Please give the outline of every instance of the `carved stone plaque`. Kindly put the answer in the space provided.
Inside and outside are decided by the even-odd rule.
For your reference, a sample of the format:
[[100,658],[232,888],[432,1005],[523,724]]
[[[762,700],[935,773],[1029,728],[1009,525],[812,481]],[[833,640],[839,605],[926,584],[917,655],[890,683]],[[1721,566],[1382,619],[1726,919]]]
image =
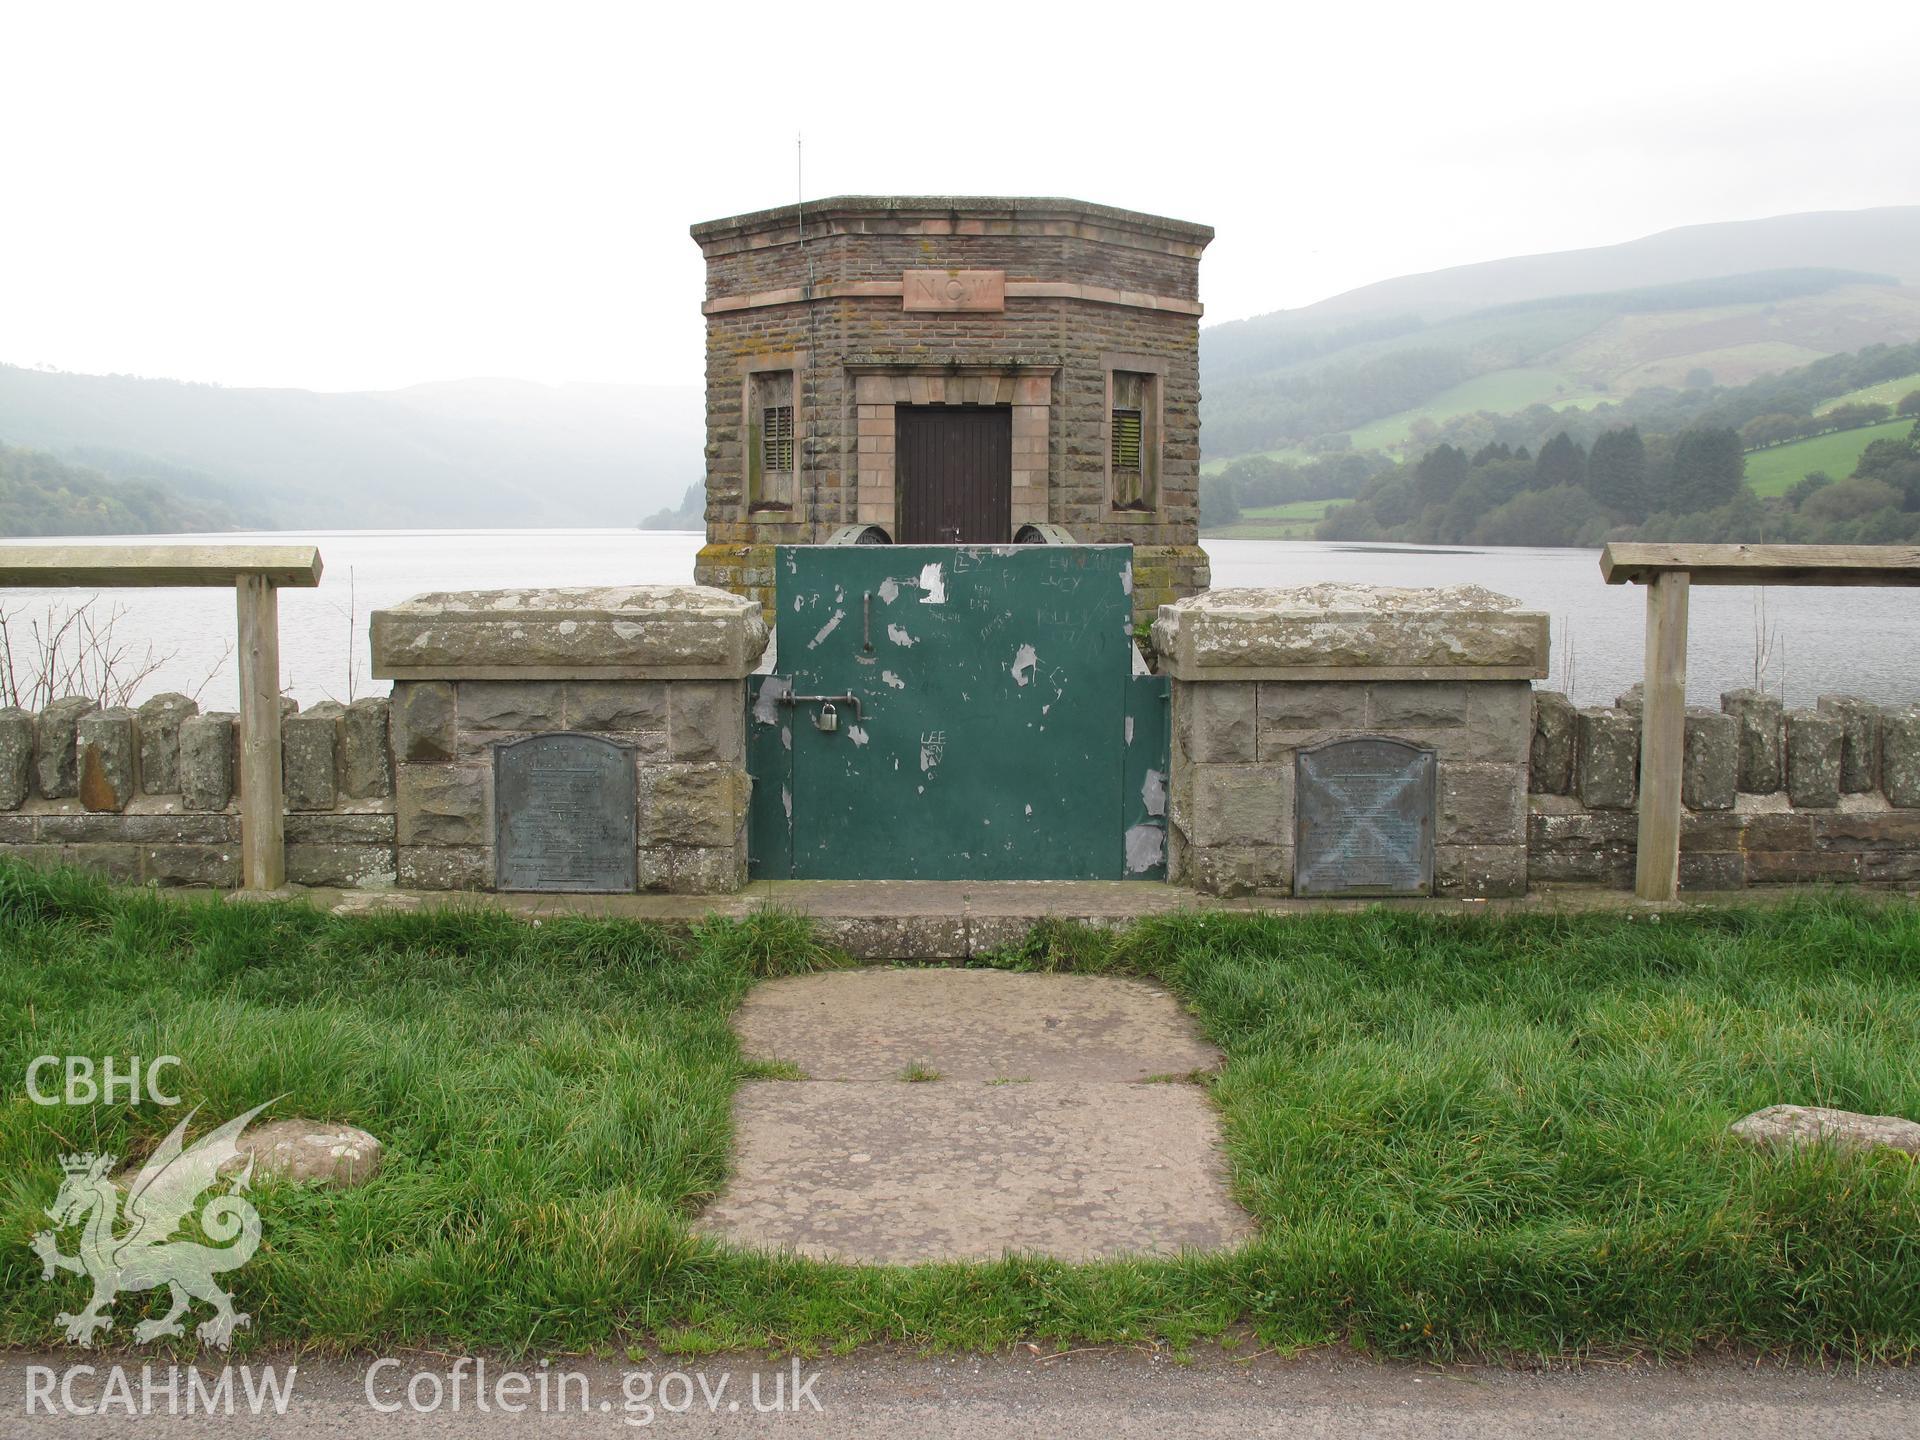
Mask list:
[[496,884],[500,890],[623,894],[637,890],[636,779],[631,749],[594,735],[561,732],[533,736],[494,747]]
[[1294,893],[1305,896],[1417,895],[1431,893],[1434,862],[1436,766],[1433,752],[1388,739],[1359,739],[1333,742],[1298,752],[1296,762],[1296,839]]
[[903,275],[904,311],[1005,311],[1005,271],[942,270],[906,270]]

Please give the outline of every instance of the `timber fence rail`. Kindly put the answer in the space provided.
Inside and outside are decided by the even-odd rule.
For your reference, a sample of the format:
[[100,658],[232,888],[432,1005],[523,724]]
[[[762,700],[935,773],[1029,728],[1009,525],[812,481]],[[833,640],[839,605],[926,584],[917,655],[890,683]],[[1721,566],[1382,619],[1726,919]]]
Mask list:
[[1691,585],[1920,586],[1920,546],[1889,546],[1618,543],[1605,546],[1600,562],[1603,579],[1610,584],[1640,583],[1647,587],[1644,689],[1635,892],[1643,900],[1673,900],[1678,890],[1684,744],[1688,598]]
[[203,546],[59,545],[55,546],[0,546],[0,587],[41,589],[172,588],[232,588],[236,593],[241,753],[239,797],[243,888],[272,891],[285,884],[285,862],[277,591],[282,587],[317,587],[323,564],[317,548],[309,546],[207,545]]

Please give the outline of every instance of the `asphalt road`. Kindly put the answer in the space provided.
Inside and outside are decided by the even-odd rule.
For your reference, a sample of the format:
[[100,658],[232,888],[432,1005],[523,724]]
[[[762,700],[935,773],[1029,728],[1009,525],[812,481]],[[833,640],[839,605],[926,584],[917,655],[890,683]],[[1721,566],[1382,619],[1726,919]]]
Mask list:
[[[211,1386],[218,1402],[218,1366],[205,1366],[196,1382],[162,1364],[143,1379],[143,1356],[0,1354],[0,1437],[366,1437],[614,1436],[663,1431],[677,1436],[964,1437],[1031,1435],[1071,1440],[1268,1435],[1422,1440],[1459,1435],[1494,1440],[1576,1435],[1584,1439],[1737,1436],[1742,1440],[1920,1436],[1920,1371],[1876,1369],[1854,1372],[1721,1360],[1666,1367],[1627,1362],[1556,1371],[1382,1364],[1326,1354],[1290,1359],[1207,1350],[1183,1366],[1163,1354],[1099,1350],[1046,1359],[1023,1347],[1014,1354],[941,1359],[889,1351],[815,1362],[795,1363],[752,1354],[615,1366],[599,1362],[457,1364],[453,1357],[416,1357],[369,1372],[370,1361],[251,1355],[231,1376],[234,1413],[200,1414],[199,1394]],[[245,1386],[265,1365],[298,1366],[284,1414],[246,1414]],[[168,1379],[183,1411],[192,1391],[196,1413],[168,1418]]]

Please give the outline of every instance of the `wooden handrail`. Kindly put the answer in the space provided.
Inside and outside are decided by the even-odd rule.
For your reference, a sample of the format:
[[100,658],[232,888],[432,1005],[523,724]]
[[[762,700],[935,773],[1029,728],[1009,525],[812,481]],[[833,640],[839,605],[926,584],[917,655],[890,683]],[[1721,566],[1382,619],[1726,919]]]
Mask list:
[[240,799],[242,886],[249,890],[276,890],[285,884],[285,862],[277,602],[279,587],[317,587],[323,569],[320,553],[312,546],[202,545],[61,545],[0,547],[0,586],[43,589],[80,588],[233,587],[236,595],[241,752]]
[[1607,584],[1641,583],[1648,586],[1635,888],[1637,897],[1657,902],[1677,897],[1685,732],[1685,681],[1689,591],[1692,585],[1920,586],[1920,546],[1687,544],[1634,542],[1610,544],[1602,550],[1601,571]]
[[1893,586],[1920,585],[1920,547],[1908,546],[1756,544],[1752,545],[1625,542],[1605,545],[1601,558],[1602,577],[1609,584],[1647,583],[1659,574],[1686,573],[1694,585],[1758,585]]
[[188,546],[112,545],[0,546],[0,586],[31,588],[92,588],[229,587],[241,576],[253,576],[275,586],[311,588],[319,584],[323,565],[317,547],[305,546],[203,545]]

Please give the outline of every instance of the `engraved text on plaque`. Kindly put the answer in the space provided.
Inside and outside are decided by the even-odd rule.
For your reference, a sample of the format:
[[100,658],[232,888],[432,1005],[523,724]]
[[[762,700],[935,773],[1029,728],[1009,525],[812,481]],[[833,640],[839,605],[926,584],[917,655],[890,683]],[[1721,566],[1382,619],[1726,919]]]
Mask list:
[[1298,752],[1296,764],[1296,839],[1294,893],[1301,895],[1413,895],[1431,893],[1434,861],[1435,759],[1433,752],[1388,739],[1358,739],[1334,742]]
[[565,732],[537,735],[494,747],[497,887],[503,891],[632,892],[637,889],[636,780],[631,749],[593,735]]

